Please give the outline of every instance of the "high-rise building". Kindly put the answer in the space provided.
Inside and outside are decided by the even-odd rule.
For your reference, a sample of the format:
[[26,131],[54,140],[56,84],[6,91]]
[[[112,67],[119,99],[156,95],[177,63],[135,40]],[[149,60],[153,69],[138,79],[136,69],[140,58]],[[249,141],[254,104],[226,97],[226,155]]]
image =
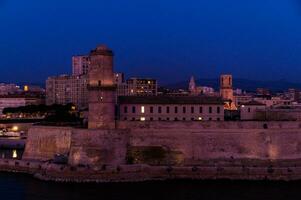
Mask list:
[[110,49],[103,45],[96,47],[96,49],[91,51],[90,56],[90,67],[88,75],[88,87],[89,105],[88,128],[93,129],[104,128],[111,129],[115,128],[115,117],[116,95],[116,88],[113,71],[113,53]]
[[78,109],[83,109],[87,108],[88,103],[87,102],[87,76],[85,75],[80,76],[68,75],[60,75],[62,76],[54,77],[49,77],[46,81],[46,104],[49,105],[56,104],[60,104],[64,105],[69,103],[73,103],[77,108]]
[[88,73],[90,62],[90,57],[88,56],[73,56],[72,59],[72,75],[78,76],[83,75],[89,74]]

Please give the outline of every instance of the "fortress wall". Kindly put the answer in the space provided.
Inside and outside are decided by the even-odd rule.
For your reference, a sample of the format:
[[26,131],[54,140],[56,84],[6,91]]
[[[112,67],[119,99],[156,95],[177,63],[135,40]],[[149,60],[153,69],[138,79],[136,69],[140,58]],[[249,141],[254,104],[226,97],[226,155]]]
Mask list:
[[263,129],[266,123],[268,129],[296,129],[301,128],[301,122],[293,121],[272,121],[268,122],[262,121],[146,121],[142,122],[138,121],[118,121],[116,125],[120,129],[156,129],[185,129],[183,130],[190,129]]
[[182,129],[173,129],[149,130],[137,130],[132,130],[130,144],[132,146],[160,146],[173,151],[180,152],[182,159],[179,163],[182,164],[195,164],[200,163],[197,161],[212,159],[264,159],[294,159],[301,158],[301,130],[286,130],[282,129],[276,130],[269,130],[251,129],[247,130],[239,129],[233,129],[217,130],[219,129],[193,131]]
[[114,165],[125,164],[126,149],[128,143],[129,135],[127,130],[93,130],[77,129],[73,131],[72,136],[71,146],[69,158],[69,163],[72,165],[95,165],[99,166],[106,165]]
[[28,135],[23,156],[23,159],[32,160],[46,160],[53,159],[55,154],[68,154],[70,149],[72,128],[57,127],[43,126],[34,126],[29,129]]
[[[129,122],[118,122],[118,127],[124,129],[108,130],[99,130],[77,129],[57,127],[33,127],[30,129],[23,159],[44,160],[52,159],[56,153],[65,154],[69,154],[69,163],[72,165],[93,165],[97,166],[108,165],[117,165],[124,164],[129,161],[127,156],[130,151],[131,155],[131,162],[142,164],[177,165],[195,165],[202,164],[204,160],[245,159],[260,159],[264,160],[275,159],[301,159],[301,130],[299,122],[204,122],[155,122],[151,123]],[[265,123],[267,124],[268,129],[262,128]]]
[[[130,146],[138,147],[153,146],[160,146],[166,149],[177,153],[176,163],[183,165],[186,164],[199,164],[202,160],[215,159],[259,159],[265,160],[270,159],[294,159],[301,158],[301,130],[299,122],[252,122],[247,122],[160,122],[148,123],[138,122],[118,123],[119,127],[131,127],[131,135]],[[265,123],[268,129],[263,128]]]

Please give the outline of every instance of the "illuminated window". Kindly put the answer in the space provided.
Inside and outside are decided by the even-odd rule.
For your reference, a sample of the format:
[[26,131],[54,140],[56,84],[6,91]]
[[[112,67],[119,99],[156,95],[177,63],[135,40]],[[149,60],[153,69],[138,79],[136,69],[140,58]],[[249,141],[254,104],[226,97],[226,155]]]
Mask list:
[[198,117],[198,120],[201,121],[203,120],[202,117]]
[[143,106],[141,106],[141,113],[145,113],[145,107]]
[[24,86],[24,90],[25,92],[29,91],[29,86],[27,85]]
[[146,120],[145,117],[141,117],[140,120],[141,121],[145,121]]
[[17,154],[17,150],[13,150],[13,155],[12,156],[14,159],[18,157]]

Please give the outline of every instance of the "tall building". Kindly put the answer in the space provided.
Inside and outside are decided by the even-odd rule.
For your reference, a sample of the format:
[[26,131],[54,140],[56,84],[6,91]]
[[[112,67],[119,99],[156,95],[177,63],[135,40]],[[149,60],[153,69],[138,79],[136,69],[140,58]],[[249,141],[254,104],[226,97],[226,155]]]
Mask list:
[[158,86],[157,81],[156,79],[142,78],[131,78],[126,81],[128,89],[128,95],[125,96],[156,96],[158,92]]
[[80,76],[68,75],[60,75],[62,76],[54,77],[49,77],[46,81],[46,104],[49,105],[56,104],[60,104],[64,105],[69,103],[73,103],[77,108],[78,109],[83,109],[87,108],[88,103],[87,102],[87,97],[88,93],[87,88],[87,76],[85,75]]
[[90,67],[88,75],[88,86],[89,106],[88,127],[91,129],[95,129],[104,128],[111,129],[115,128],[115,117],[116,95],[116,88],[114,76],[113,71],[113,52],[105,46],[101,45],[96,48],[96,49],[91,51],[90,56]]
[[88,56],[73,56],[72,59],[72,75],[78,76],[83,75],[89,74],[88,73],[90,62],[90,57]]

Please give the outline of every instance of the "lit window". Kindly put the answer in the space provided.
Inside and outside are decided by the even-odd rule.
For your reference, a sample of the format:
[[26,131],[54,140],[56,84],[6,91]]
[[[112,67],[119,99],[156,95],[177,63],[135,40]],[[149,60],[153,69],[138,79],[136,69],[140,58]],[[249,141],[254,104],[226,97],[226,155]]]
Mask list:
[[145,113],[145,107],[143,106],[141,106],[141,113]]
[[17,152],[17,150],[13,150],[13,155],[11,156],[15,159],[18,157]]
[[202,117],[198,117],[198,120],[201,121],[203,120]]
[[145,117],[141,117],[140,120],[141,121],[145,121],[146,120]]

